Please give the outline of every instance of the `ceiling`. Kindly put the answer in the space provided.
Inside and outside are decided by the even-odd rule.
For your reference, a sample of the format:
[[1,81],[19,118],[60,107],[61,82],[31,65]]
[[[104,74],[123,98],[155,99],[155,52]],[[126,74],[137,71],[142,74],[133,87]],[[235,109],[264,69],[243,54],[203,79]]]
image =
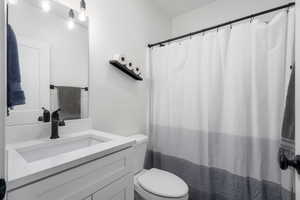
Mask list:
[[174,17],[178,15],[182,14],[191,10],[201,7],[214,1],[216,0],[154,0],[162,10],[166,12],[170,17]]

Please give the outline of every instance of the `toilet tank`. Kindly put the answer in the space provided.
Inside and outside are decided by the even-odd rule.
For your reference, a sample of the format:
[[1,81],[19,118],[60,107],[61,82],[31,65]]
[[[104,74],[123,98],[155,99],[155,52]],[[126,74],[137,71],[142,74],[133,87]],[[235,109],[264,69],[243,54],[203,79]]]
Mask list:
[[135,139],[136,143],[134,147],[134,158],[133,156],[134,162],[133,160],[134,166],[134,172],[135,174],[139,172],[144,169],[144,164],[147,147],[148,139],[149,138],[145,135],[132,135],[134,136],[130,136],[130,138]]

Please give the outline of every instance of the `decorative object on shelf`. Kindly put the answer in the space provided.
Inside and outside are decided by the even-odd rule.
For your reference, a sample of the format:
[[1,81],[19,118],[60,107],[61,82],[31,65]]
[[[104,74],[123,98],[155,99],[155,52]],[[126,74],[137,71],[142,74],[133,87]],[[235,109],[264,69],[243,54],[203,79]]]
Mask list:
[[128,69],[130,70],[134,70],[134,66],[133,66],[132,62],[129,62],[127,66]]
[[126,66],[128,65],[122,64],[118,61],[116,60],[112,60],[111,59],[110,64],[113,66],[119,69],[136,80],[141,81],[144,79],[141,76],[141,74],[137,74],[133,71],[135,70],[131,70]]
[[117,61],[121,64],[123,65],[127,65],[127,59],[125,55],[121,54],[115,54],[112,59],[112,60]]
[[139,75],[141,74],[140,71],[139,67],[135,67],[134,70],[135,73]]

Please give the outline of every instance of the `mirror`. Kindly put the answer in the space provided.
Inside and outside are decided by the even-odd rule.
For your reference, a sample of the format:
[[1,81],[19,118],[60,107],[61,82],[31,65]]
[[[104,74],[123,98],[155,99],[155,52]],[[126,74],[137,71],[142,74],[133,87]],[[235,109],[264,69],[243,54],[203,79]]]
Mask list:
[[[16,5],[9,5],[8,10],[8,23],[15,35],[18,47],[12,51],[17,51],[18,56],[12,59],[19,59],[19,64],[21,83],[21,87],[24,92],[25,100],[25,104],[13,106],[13,109],[9,109],[9,114],[7,118],[7,125],[18,125],[39,123],[37,118],[43,114],[42,106],[48,110],[53,111],[61,107],[61,119],[68,120],[80,119],[88,117],[88,84],[89,58],[88,19],[83,22],[78,20],[79,13],[55,1],[26,0],[22,0]],[[8,49],[12,47],[8,43]]]

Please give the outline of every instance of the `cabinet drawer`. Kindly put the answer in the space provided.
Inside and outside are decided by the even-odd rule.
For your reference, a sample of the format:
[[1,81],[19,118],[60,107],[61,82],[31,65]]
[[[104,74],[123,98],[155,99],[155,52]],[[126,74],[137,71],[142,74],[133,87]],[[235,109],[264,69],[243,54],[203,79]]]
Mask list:
[[79,166],[42,180],[8,193],[8,200],[82,200],[114,181],[130,173],[132,169],[132,163],[129,156],[132,152],[132,148],[124,150],[105,157]]
[[93,195],[93,200],[133,200],[134,198],[134,190],[133,175],[129,175],[115,182],[108,186],[97,192]]

